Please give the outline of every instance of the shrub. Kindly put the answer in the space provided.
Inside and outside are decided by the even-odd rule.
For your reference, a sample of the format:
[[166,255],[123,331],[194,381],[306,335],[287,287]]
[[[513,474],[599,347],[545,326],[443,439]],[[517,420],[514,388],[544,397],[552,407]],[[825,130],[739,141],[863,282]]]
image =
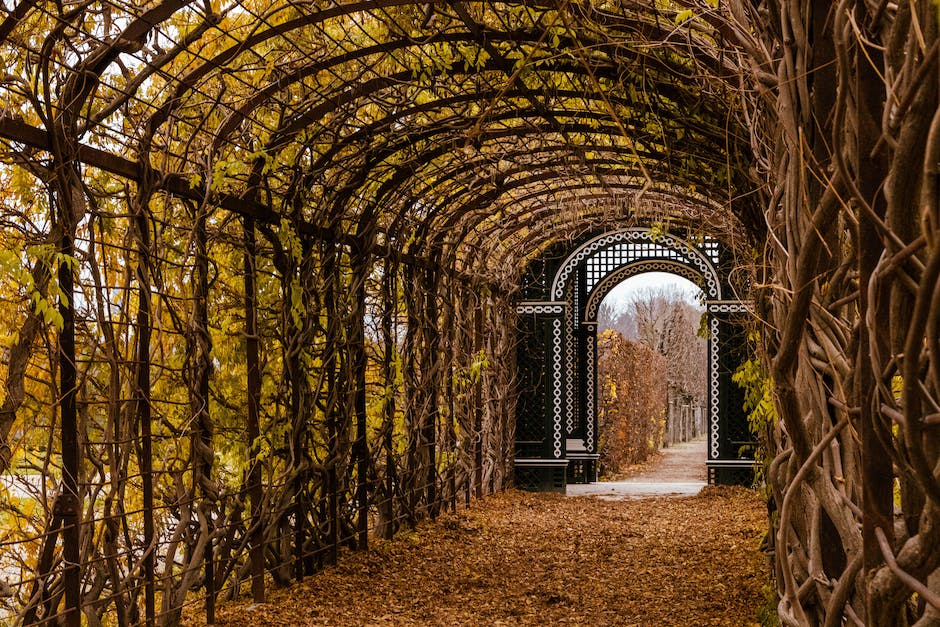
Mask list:
[[610,330],[602,333],[598,339],[598,380],[600,401],[598,415],[600,465],[606,474],[620,472],[629,465],[642,462],[662,445],[668,387],[666,361],[663,356],[641,344],[627,340],[618,332]]

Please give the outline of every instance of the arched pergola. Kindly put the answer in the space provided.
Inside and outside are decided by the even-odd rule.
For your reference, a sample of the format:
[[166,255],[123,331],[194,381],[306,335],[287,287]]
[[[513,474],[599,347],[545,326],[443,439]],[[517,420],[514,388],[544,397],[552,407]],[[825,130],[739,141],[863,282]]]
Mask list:
[[[755,359],[748,362],[752,430],[764,443],[760,472],[771,486],[781,615],[788,624],[862,619],[875,626],[931,618],[938,585],[937,355],[939,248],[937,244],[937,21],[933,3],[680,0],[674,2],[529,0],[523,2],[254,0],[24,1],[5,4],[0,15],[0,158],[0,382],[0,475],[3,479],[0,578],[13,578],[0,623],[175,622],[195,595],[211,623],[216,602],[249,585],[256,601],[265,597],[265,576],[284,585],[401,526],[512,484],[520,398],[516,329],[544,321],[566,346],[614,276],[659,265],[715,282],[711,326],[719,338],[747,319]],[[546,269],[600,236],[652,232],[650,254],[569,280]],[[564,459],[568,443],[590,424],[572,409],[572,428],[539,459]],[[717,273],[686,256],[680,242],[691,242]],[[589,396],[554,386],[560,405]],[[894,533],[895,481],[905,527]],[[743,354],[715,364],[712,373],[732,371]],[[735,464],[720,446],[710,460]]]

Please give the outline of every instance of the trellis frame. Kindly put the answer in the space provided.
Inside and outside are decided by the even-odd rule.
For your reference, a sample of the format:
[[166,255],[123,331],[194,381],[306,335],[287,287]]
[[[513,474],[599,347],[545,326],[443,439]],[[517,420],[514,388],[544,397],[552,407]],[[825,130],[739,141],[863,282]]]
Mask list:
[[[763,425],[775,458],[766,470],[780,522],[774,533],[781,616],[786,624],[863,620],[876,626],[937,619],[937,585],[937,315],[937,26],[932,3],[782,1],[461,3],[400,0],[341,3],[50,3],[26,0],[7,11],[0,25],[6,107],[0,123],[9,199],[2,209],[7,268],[31,293],[6,288],[5,396],[0,407],[0,465],[23,457],[18,444],[31,429],[51,435],[43,469],[61,479],[59,499],[38,495],[44,519],[14,547],[35,547],[36,564],[21,586],[26,622],[61,611],[71,624],[106,607],[125,622],[162,620],[171,622],[199,581],[192,568],[158,580],[159,560],[130,541],[117,566],[113,524],[159,542],[161,517],[177,507],[214,529],[191,535],[179,524],[180,544],[217,573],[205,586],[210,619],[214,597],[247,578],[261,595],[261,559],[279,582],[311,570],[343,540],[365,541],[362,518],[340,520],[340,494],[372,494],[382,534],[446,501],[501,486],[511,438],[513,298],[523,268],[557,242],[574,241],[592,232],[665,225],[674,232],[705,231],[736,252],[742,270],[757,269],[753,294],[764,360],[780,422]],[[213,331],[213,307],[198,293],[207,278],[212,305],[244,312],[245,434],[217,430],[230,409],[218,392],[228,373],[207,370],[235,340]],[[255,463],[216,500],[213,485],[226,465],[210,463],[213,443],[237,441]],[[376,367],[388,392],[381,427],[363,440],[363,402],[378,396],[368,370]],[[420,466],[431,437],[428,414],[439,428],[448,481]],[[312,304],[326,291],[337,301],[290,327],[293,288]],[[260,443],[284,423],[293,431],[279,467]],[[409,390],[397,387],[395,352],[409,330]],[[401,293],[405,276],[421,277],[426,290],[406,313]],[[190,474],[169,505],[161,502],[173,473],[184,466]],[[121,510],[123,485],[141,491],[148,506]],[[323,358],[315,368],[290,351],[304,340]],[[383,319],[381,341],[359,341],[372,318]],[[144,449],[155,444],[173,459],[154,466]],[[894,525],[894,481],[898,480],[904,528]],[[299,365],[270,392],[283,358]],[[489,363],[467,395],[462,374]],[[364,300],[382,300],[387,316],[364,313]],[[177,364],[165,347],[174,341],[189,357]],[[227,302],[237,273],[244,303]],[[441,386],[429,394],[412,388],[425,379]],[[169,408],[186,406],[193,421],[180,420]],[[395,456],[412,443],[411,466]],[[174,440],[162,430],[193,425]],[[462,315],[485,302],[481,319]],[[186,393],[164,394],[169,379]],[[397,422],[408,411],[420,428]],[[469,432],[488,443],[463,444]],[[268,511],[281,517],[259,526]]]

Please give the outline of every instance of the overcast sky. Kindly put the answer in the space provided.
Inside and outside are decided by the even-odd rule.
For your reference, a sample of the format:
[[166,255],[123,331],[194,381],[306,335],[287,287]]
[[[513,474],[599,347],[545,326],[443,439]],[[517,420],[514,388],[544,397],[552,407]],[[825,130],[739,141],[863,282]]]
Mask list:
[[701,291],[696,285],[686,279],[669,273],[651,272],[637,275],[626,280],[619,284],[605,297],[605,301],[620,309],[630,302],[637,291],[672,286],[681,291],[689,302],[697,307],[701,307],[698,296]]

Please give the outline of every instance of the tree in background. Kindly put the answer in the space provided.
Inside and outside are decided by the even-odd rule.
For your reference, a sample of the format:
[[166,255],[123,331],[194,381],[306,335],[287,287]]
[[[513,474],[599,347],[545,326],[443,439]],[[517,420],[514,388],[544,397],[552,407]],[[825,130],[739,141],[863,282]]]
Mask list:
[[598,376],[601,401],[598,414],[600,462],[603,474],[612,474],[622,471],[626,466],[641,462],[661,447],[664,427],[668,385],[666,377],[667,363],[664,357],[642,344],[628,340],[618,331],[608,330],[600,334],[598,341]]
[[676,286],[642,289],[624,306],[603,302],[599,312],[599,327],[616,330],[626,338],[634,340],[663,357],[666,365],[665,375],[668,382],[668,407],[663,441],[665,445],[690,440],[704,431],[704,408],[707,397],[706,341],[697,336],[702,310],[689,302]]

